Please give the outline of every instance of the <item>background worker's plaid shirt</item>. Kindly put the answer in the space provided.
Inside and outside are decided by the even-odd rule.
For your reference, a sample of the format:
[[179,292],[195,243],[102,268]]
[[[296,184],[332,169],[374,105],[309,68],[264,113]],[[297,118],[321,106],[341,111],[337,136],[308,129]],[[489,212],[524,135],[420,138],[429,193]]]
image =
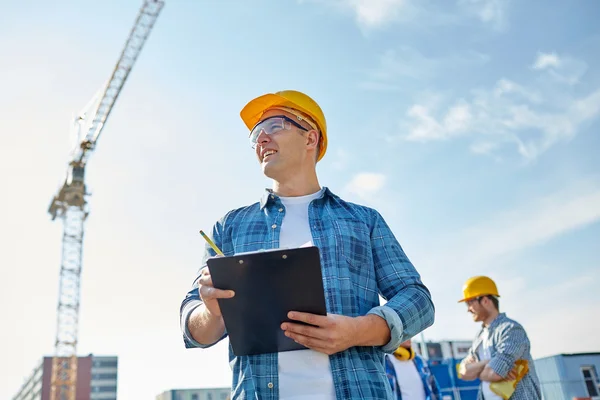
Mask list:
[[[338,399],[391,399],[391,392],[384,366],[384,352],[391,353],[403,342],[430,326],[434,320],[434,307],[428,290],[380,214],[372,209],[346,202],[325,188],[322,196],[309,204],[309,221],[314,245],[320,249],[327,312],[355,317],[372,313],[385,319],[391,331],[391,341],[382,347],[354,347],[330,356],[331,369]],[[213,228],[212,235],[215,243],[227,257],[242,252],[278,248],[281,224],[286,210],[279,198],[267,190],[260,202],[228,212]],[[279,391],[278,382],[278,353],[235,357],[230,346],[229,351],[232,370],[232,398],[277,399]],[[181,305],[180,314],[185,346],[206,348],[212,345],[202,345],[194,340],[187,329],[187,320],[192,310],[201,304],[196,280]],[[214,251],[207,245],[205,259],[215,255]],[[379,294],[389,302],[379,307]]]
[[[514,400],[542,400],[541,390],[534,363],[530,353],[530,342],[524,328],[517,322],[507,317],[505,313],[500,313],[488,327],[482,327],[475,338],[469,351],[469,355],[479,361],[478,349],[480,345],[490,349],[491,358],[488,364],[495,373],[505,378],[513,368],[517,360],[523,359],[528,361],[529,371],[517,385],[514,393],[509,399]],[[483,394],[480,387],[478,400],[483,400]]]

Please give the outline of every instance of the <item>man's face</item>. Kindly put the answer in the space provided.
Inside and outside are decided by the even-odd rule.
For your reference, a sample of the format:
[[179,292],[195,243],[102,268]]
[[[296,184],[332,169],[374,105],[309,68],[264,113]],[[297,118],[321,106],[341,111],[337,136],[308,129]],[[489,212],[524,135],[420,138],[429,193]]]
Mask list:
[[485,299],[477,298],[466,301],[467,308],[468,312],[472,314],[472,317],[475,322],[483,322],[487,318],[489,314],[488,312],[482,303]]
[[274,179],[291,172],[298,171],[306,159],[307,149],[307,145],[310,140],[310,136],[315,136],[315,133],[306,121],[299,121],[295,115],[282,110],[275,109],[269,110],[262,116],[261,121],[265,121],[272,117],[281,116],[285,116],[306,129],[304,130],[300,128],[288,121],[284,122],[286,129],[282,129],[269,135],[262,131],[258,136],[255,151],[259,162],[265,175]]

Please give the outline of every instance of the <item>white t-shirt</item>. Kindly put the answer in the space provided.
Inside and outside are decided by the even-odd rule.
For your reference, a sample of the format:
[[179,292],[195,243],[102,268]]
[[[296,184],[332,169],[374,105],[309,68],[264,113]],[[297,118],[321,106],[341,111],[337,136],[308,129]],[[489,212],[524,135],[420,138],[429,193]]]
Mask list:
[[[279,377],[279,391],[280,399],[285,400],[289,399],[300,400],[308,399],[315,400],[330,400],[335,399],[335,389],[328,355],[309,349],[278,353]],[[280,248],[293,248],[312,243],[312,235],[310,229],[308,215],[308,207],[310,202],[321,195],[322,190],[314,194],[298,197],[280,197],[285,207],[285,216],[282,222],[280,234]]]
[[[477,350],[478,352],[479,360],[482,361],[491,359],[491,352],[489,347],[485,347],[484,344],[489,342],[487,338],[489,334],[489,330],[485,330],[482,334],[482,341]],[[490,382],[481,381],[482,393],[485,400],[504,400],[499,396],[490,389]]]
[[396,373],[396,377],[401,393],[403,400],[425,400],[426,398],[422,380],[413,361],[412,360],[402,361],[392,356],[390,359]]

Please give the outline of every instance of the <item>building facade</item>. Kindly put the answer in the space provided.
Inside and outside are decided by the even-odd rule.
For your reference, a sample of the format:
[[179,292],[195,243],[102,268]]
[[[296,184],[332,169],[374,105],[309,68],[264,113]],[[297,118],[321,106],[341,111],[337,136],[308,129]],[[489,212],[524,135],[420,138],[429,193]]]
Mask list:
[[157,396],[155,400],[230,400],[230,388],[213,388],[191,389],[177,389],[166,391]]
[[[78,357],[76,397],[77,400],[116,400],[117,396],[118,357],[114,356],[97,356],[91,355],[84,357]],[[38,364],[14,397],[13,400],[50,400],[52,368],[52,357],[44,357]]]
[[541,386],[544,400],[571,400],[575,398],[581,398],[600,399],[600,384],[598,372],[600,372],[600,353],[594,353],[560,354],[534,360],[535,365]]

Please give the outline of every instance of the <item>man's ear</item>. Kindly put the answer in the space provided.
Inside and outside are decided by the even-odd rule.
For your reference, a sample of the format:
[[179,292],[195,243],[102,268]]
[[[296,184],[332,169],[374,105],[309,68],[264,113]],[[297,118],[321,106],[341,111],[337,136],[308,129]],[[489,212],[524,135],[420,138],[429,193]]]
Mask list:
[[307,132],[307,139],[306,141],[307,145],[310,145],[316,148],[318,147],[319,139],[319,132],[313,129]]

